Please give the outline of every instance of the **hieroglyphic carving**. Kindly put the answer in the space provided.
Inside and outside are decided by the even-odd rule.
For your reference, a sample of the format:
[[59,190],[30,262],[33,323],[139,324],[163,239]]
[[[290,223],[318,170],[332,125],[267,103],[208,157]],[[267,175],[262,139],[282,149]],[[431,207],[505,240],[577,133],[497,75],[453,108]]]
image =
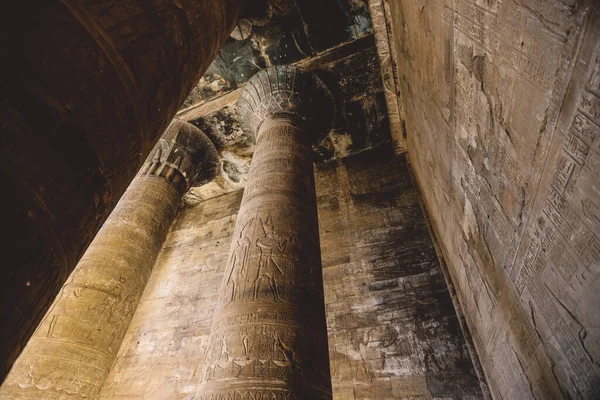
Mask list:
[[[45,398],[61,398],[58,396],[65,395],[70,397],[86,399],[91,398],[98,393],[100,387],[86,380],[82,381],[79,377],[82,375],[81,368],[76,368],[56,369],[49,371],[45,368],[38,368],[38,365],[31,363],[23,374],[17,386],[24,391],[26,390],[30,391],[34,389]],[[44,372],[38,372],[37,369],[41,369]],[[60,384],[57,382],[62,382],[65,384]],[[63,364],[65,367],[69,364]],[[55,395],[57,397],[48,397]]]
[[245,223],[241,230],[239,237],[236,240],[235,248],[231,251],[230,269],[226,284],[226,288],[231,288],[231,296],[230,303],[236,300],[239,296],[240,287],[244,282],[247,276],[248,268],[250,245],[251,247],[251,241],[245,233],[245,231],[249,225],[253,222],[254,218],[252,218],[249,222]]
[[[51,399],[72,396],[84,398],[92,397],[97,393],[109,372],[141,296],[163,241],[175,215],[181,196],[181,181],[188,183],[199,177],[214,175],[215,148],[200,130],[186,123],[176,121],[166,133],[167,139],[157,144],[148,162],[131,184],[63,287],[22,353],[0,390],[0,398],[38,398]],[[199,168],[210,165],[209,171],[194,172]],[[173,170],[178,173],[181,180],[174,179]]]
[[[308,239],[303,243],[299,243],[298,232],[307,237],[315,233],[300,228],[295,232],[289,229],[283,231],[279,229],[276,221],[292,214],[298,219],[304,214],[298,211],[305,207],[275,207],[271,204],[264,208],[252,208],[244,216],[251,216],[243,225],[241,232],[236,234],[230,254],[224,289],[221,296],[221,302],[225,308],[237,301],[242,302],[250,301],[289,302],[297,298],[298,292],[295,288],[296,282],[311,277],[314,269],[314,239]],[[296,273],[299,268],[309,273],[299,277]],[[303,287],[311,284],[307,282],[302,282]],[[253,195],[245,198],[254,199]]]
[[238,400],[299,400],[295,395],[284,390],[258,389],[251,389],[249,390],[234,390],[228,393],[215,393],[200,395],[199,400],[229,400],[233,399]]
[[290,67],[277,67],[259,73],[247,83],[239,103],[240,119],[244,128],[258,135],[257,143],[230,250],[229,262],[224,277],[219,308],[215,312],[208,346],[204,360],[202,383],[198,395],[202,399],[258,399],[331,398],[317,221],[313,169],[311,158],[311,143],[326,132],[332,116],[323,113],[332,110],[329,92],[323,89],[322,83],[300,70]]
[[260,220],[261,226],[264,233],[264,236],[257,239],[256,244],[260,251],[260,256],[258,264],[258,273],[254,283],[254,294],[253,299],[257,300],[261,291],[261,286],[266,282],[270,289],[273,297],[273,301],[285,301],[281,296],[279,292],[278,281],[285,279],[287,268],[287,261],[282,256],[285,252],[288,242],[288,240],[275,233],[275,227],[270,213],[265,221]]
[[[598,93],[598,71],[600,67],[600,47],[596,41],[591,62],[574,108],[556,140],[555,153],[551,166],[553,175],[550,179],[539,209],[526,236],[526,246],[513,278],[517,291],[524,304],[528,304],[538,334],[543,336],[545,341],[554,343],[551,351],[556,351],[554,370],[568,381],[565,385],[571,397],[592,398],[596,396],[600,381],[600,374],[597,368],[597,344],[596,321],[587,321],[579,306],[598,309],[597,290],[592,289],[600,271],[600,244],[596,202],[599,198],[600,176],[597,169],[598,149],[600,133],[600,97]],[[544,323],[547,329],[539,328]]]
[[[598,302],[592,296],[591,286],[598,290],[597,267],[590,246],[600,230],[586,214],[597,201],[597,187],[592,178],[597,158],[589,138],[595,136],[594,132],[577,133],[567,128],[573,112],[592,117],[598,104],[585,93],[585,110],[574,106],[581,90],[590,71],[598,56],[579,52],[581,34],[599,17],[589,1],[569,10],[544,1],[521,2],[453,0],[417,5],[409,1],[388,2],[392,11],[391,34],[397,41],[399,69],[405,78],[400,82],[408,132],[409,151],[419,181],[457,289],[495,397],[514,398],[596,398],[587,391],[577,392],[571,376],[580,372],[571,367],[564,354],[566,346],[598,348]],[[533,300],[537,295],[550,296],[572,332],[567,340],[552,337],[564,334],[543,320],[546,311]],[[554,200],[564,199],[568,205],[545,204],[550,185]],[[595,363],[583,365],[589,377],[598,372],[598,356]],[[444,148],[444,135],[457,142],[453,153]],[[580,341],[576,319],[589,327]],[[450,173],[453,179],[445,189],[441,178]],[[598,43],[597,23],[589,39]],[[453,197],[448,208],[444,196],[448,190]],[[479,300],[487,294],[493,299],[486,304]],[[571,82],[572,67],[579,69]],[[533,297],[528,286],[537,285]],[[442,6],[447,12],[442,20]]]
[[257,325],[237,326],[233,329],[226,329],[220,332],[221,336],[212,336],[208,349],[206,359],[211,361],[205,365],[204,377],[206,381],[234,376],[239,377],[284,379],[292,372],[291,368],[299,368],[301,360],[292,346],[300,339],[297,330],[284,325]]

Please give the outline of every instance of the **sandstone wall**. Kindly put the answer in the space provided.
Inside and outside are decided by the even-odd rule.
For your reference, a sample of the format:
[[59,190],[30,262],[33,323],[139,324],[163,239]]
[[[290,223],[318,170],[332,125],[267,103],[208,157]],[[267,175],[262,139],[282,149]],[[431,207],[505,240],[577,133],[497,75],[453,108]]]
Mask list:
[[393,158],[381,150],[373,150],[318,168],[317,192],[331,368],[334,397],[338,399],[428,399],[433,398],[474,399],[482,396],[426,224],[419,205],[418,192],[411,182],[404,157]]
[[400,93],[404,131],[394,133],[399,137],[406,135],[409,155],[494,397],[499,399],[598,398],[600,391],[600,130],[600,20],[597,1],[398,0],[385,3],[396,70],[395,82]]
[[[412,185],[404,158],[377,149],[319,167],[316,174],[330,354],[335,399],[445,398],[466,399],[481,398],[481,393],[419,205],[417,191]],[[239,191],[205,201],[182,209],[169,234],[115,364],[102,392],[101,399],[132,398],[171,399],[190,398],[197,389],[215,301],[219,290],[241,195]]]

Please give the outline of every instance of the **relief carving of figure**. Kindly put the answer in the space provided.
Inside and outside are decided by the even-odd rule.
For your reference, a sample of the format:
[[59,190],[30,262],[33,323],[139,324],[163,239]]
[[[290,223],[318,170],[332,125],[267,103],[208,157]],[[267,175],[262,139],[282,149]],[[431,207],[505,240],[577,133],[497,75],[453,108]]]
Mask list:
[[273,354],[274,358],[273,361],[277,366],[281,367],[288,366],[292,362],[294,355],[293,349],[284,343],[278,330],[276,330],[273,336],[274,342],[274,347]]
[[[118,346],[113,346],[115,339],[124,335],[127,328],[127,323],[133,315],[135,308],[136,296],[132,295],[128,295],[124,300],[117,304],[116,310],[109,317],[108,324],[109,332],[107,335],[107,350],[112,353],[116,353],[118,350]],[[137,290],[137,284],[133,291]]]
[[230,261],[230,272],[226,284],[227,289],[231,288],[231,295],[230,300],[227,305],[228,305],[235,301],[239,295],[240,287],[245,279],[247,272],[251,241],[245,234],[247,227],[251,225],[255,218],[251,218],[243,227],[241,231],[235,248],[232,253]]
[[285,272],[278,262],[276,251],[283,255],[288,244],[288,240],[275,233],[275,227],[270,213],[265,222],[260,220],[264,236],[258,239],[256,243],[260,250],[260,256],[257,276],[254,283],[254,300],[260,298],[260,290],[265,280],[272,293],[274,302],[285,301],[279,294],[277,277],[285,277]]
[[28,367],[27,371],[25,371],[22,378],[21,377],[22,382],[18,383],[18,385],[21,389],[25,389],[35,385],[36,383],[36,379],[34,370],[35,366],[35,363],[31,363]]
[[248,358],[248,337],[246,334],[243,338],[244,353],[244,357],[247,358]]
[[242,368],[248,365],[253,362],[253,358],[250,357],[249,337],[246,327],[241,333],[238,337],[239,340],[241,338],[242,347],[243,351],[243,355],[235,357],[234,364],[239,367],[238,376],[242,374]]
[[[89,304],[86,308],[87,312],[85,313],[86,329],[89,329],[86,339],[87,344],[93,346],[100,346],[103,350],[107,350],[108,344],[110,341],[110,326],[109,322],[112,319],[121,298],[121,293],[123,289],[123,285],[119,283],[113,286],[118,294],[97,292],[90,296],[89,300],[84,298],[84,301],[88,300]],[[89,324],[93,321],[93,325]]]
[[224,363],[228,363],[230,360],[230,353],[228,349],[227,338],[222,338],[221,341],[221,353],[219,358],[219,362],[224,361]]
[[82,387],[87,388],[86,386],[82,386],[82,384],[79,378],[80,372],[78,368],[76,371],[69,381],[69,384],[67,388],[65,388],[65,393],[71,396],[72,395],[79,394],[82,398],[88,397],[84,390],[82,393]]
[[104,349],[108,346],[107,338],[110,342],[110,322],[116,307],[121,298],[124,285],[120,282],[109,286],[105,290],[103,286],[94,287],[65,285],[61,291],[59,297],[45,317],[41,324],[48,322],[46,333],[47,338],[55,339],[70,340],[90,346]]
[[272,358],[271,349],[271,337],[266,331],[266,326],[262,325],[260,333],[257,335],[258,347],[257,356],[260,361],[264,364],[264,363]]

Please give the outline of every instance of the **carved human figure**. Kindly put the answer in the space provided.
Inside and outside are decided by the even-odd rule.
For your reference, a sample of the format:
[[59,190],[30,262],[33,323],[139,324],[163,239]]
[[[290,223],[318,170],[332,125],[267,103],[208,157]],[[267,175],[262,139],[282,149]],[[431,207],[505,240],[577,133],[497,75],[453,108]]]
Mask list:
[[[286,264],[280,259],[278,259],[276,252],[284,254],[289,241],[275,233],[275,228],[270,213],[265,222],[260,221],[264,235],[255,242],[260,251],[260,256],[258,266],[257,276],[254,282],[254,300],[258,300],[261,293],[261,286],[265,280],[273,296],[273,301],[286,301],[279,295],[278,279],[285,278],[285,272]],[[267,299],[264,295],[263,299]]]
[[228,363],[230,359],[230,353],[228,350],[227,342],[227,338],[223,338],[222,340],[221,338],[221,355],[219,361],[223,361],[226,363]]
[[[331,95],[318,78],[295,67],[274,67],[259,73],[245,85],[238,104],[239,120],[245,130],[256,135],[257,142],[230,249],[230,265],[223,279],[222,301],[215,311],[210,337],[211,344],[225,337],[231,349],[234,365],[229,368],[216,368],[219,356],[210,349],[205,358],[202,381],[197,397],[202,400],[236,398],[331,399],[331,392],[322,282],[312,155],[312,145],[329,131],[335,112]],[[248,229],[246,223],[254,217],[253,229]]]
[[245,234],[245,230],[251,225],[255,218],[251,218],[249,222],[246,223],[240,233],[239,237],[237,238],[236,245],[232,252],[230,259],[230,272],[227,279],[226,286],[231,292],[231,297],[228,304],[231,304],[239,295],[239,289],[246,277],[248,260],[251,243],[250,239]]
[[288,346],[284,343],[278,330],[276,330],[273,336],[274,340],[274,360],[280,362],[291,362],[293,359],[293,349]]
[[77,369],[72,377],[69,382],[69,384],[65,389],[65,393],[69,395],[81,394],[82,385],[79,379],[80,370],[78,369]]
[[25,389],[34,386],[36,383],[36,379],[34,373],[35,363],[30,363],[32,364],[29,364],[27,369],[24,373],[20,380],[21,381],[17,384],[21,389]]

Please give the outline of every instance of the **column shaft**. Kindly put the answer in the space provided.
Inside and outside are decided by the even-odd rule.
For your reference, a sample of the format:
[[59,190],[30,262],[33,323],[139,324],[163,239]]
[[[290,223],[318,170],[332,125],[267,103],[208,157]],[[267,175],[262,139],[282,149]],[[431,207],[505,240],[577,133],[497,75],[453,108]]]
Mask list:
[[[177,121],[166,135],[175,137],[171,140],[161,139],[146,164],[132,182],[72,273],[14,365],[0,390],[0,399],[61,399],[69,396],[92,398],[98,393],[113,363],[170,226],[176,214],[181,195],[189,183],[187,175],[207,175],[192,173],[203,157],[214,158],[216,154],[198,129],[188,124]],[[214,160],[203,167],[214,168]]]
[[68,277],[163,132],[216,55],[235,25],[242,7],[250,2],[243,0],[45,0],[32,3],[20,1],[2,2],[0,14],[3,38],[0,47],[3,80],[1,94],[2,112],[0,158],[3,203],[0,212],[3,265],[0,275],[0,383]]
[[278,119],[265,124],[259,135],[230,250],[229,261],[223,281],[220,308],[216,312],[204,366],[201,399],[309,399],[330,398],[329,366],[324,309],[316,201],[310,136],[286,120]]

